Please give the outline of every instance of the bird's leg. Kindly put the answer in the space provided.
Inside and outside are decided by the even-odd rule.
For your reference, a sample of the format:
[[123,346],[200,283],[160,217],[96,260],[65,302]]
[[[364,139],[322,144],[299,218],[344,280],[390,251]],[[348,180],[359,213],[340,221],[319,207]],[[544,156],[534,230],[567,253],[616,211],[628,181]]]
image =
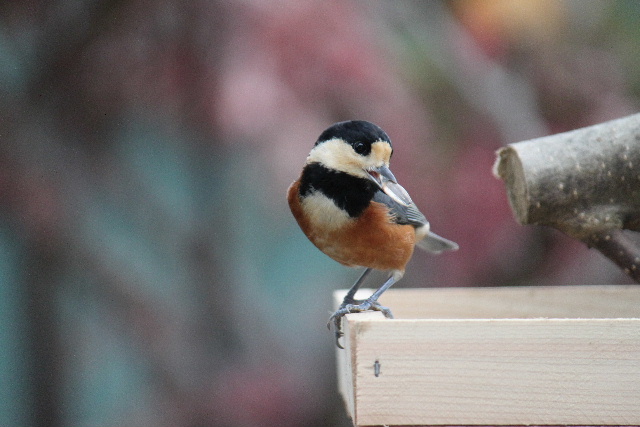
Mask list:
[[354,297],[356,293],[359,289],[361,285],[372,270],[371,268],[366,268],[361,275],[352,286],[347,293],[344,298],[342,304],[341,302],[340,309],[349,304],[353,304],[355,301]]
[[382,312],[387,318],[394,318],[390,309],[381,305],[377,301],[379,297],[401,277],[394,274],[377,290],[367,299],[358,304],[354,304],[353,296],[360,285],[364,277],[369,273],[370,269],[367,269],[350,290],[339,308],[329,319],[328,328],[332,321],[335,325],[336,345],[340,348],[344,348],[339,344],[339,339],[343,334],[341,327],[341,323],[342,317],[347,314],[361,312],[369,310],[378,311]]
[[380,296],[398,280],[402,277],[401,275],[393,274],[384,284],[369,297],[366,301],[377,304],[377,301]]
[[[338,310],[339,311],[343,309],[349,305],[353,305],[356,301],[354,297],[361,285],[372,270],[371,268],[366,268],[361,275],[352,286],[347,293],[344,298]],[[336,314],[332,315],[327,324],[327,328],[330,329],[332,320],[335,326],[336,344],[339,348],[343,348],[338,341],[343,334],[341,328],[341,317],[335,317]]]

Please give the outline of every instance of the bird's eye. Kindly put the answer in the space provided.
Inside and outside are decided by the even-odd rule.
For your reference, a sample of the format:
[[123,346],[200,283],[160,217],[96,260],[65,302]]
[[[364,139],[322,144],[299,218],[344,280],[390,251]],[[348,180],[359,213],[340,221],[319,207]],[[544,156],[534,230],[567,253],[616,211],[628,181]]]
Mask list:
[[357,142],[353,144],[353,148],[355,152],[362,155],[366,153],[367,151],[367,145],[363,142]]

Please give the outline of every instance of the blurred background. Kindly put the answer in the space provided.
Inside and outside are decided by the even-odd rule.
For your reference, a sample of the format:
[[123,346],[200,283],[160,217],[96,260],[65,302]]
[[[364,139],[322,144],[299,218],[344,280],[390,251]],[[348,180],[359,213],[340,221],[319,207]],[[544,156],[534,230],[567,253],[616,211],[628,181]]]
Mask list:
[[0,5],[0,426],[239,426],[350,426],[336,389],[333,335],[326,330],[333,290],[349,287],[360,272],[342,267],[318,251],[300,232],[285,202],[285,190],[296,177],[317,136],[333,122],[357,118],[376,122],[390,135],[395,147],[392,170],[430,220],[434,231],[460,243],[460,251],[434,258],[417,252],[398,287],[549,285],[631,283],[608,259],[552,229],[519,226],[513,218],[502,183],[490,173],[497,149],[505,144],[586,126],[638,112],[640,89],[640,2],[581,0],[338,1],[178,0],[13,0]]

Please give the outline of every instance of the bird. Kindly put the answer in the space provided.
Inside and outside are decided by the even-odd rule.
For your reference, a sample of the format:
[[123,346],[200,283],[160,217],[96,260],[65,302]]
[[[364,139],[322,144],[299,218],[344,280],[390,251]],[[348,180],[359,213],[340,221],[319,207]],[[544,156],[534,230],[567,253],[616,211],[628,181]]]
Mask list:
[[[391,310],[378,302],[378,298],[390,287],[402,278],[416,246],[434,254],[458,249],[459,245],[432,232],[429,223],[403,187],[399,185],[389,166],[393,151],[390,137],[378,126],[365,120],[352,120],[335,123],[321,133],[307,157],[300,176],[287,189],[287,199],[291,212],[306,237],[321,251],[336,261],[348,267],[364,267],[364,271],[349,290],[339,308],[329,319],[327,327],[334,325],[336,344],[341,349],[340,339],[342,335],[341,320],[346,314],[372,310],[382,312],[388,319],[393,317]],[[366,300],[355,300],[354,295],[372,270],[388,272],[387,280]]]

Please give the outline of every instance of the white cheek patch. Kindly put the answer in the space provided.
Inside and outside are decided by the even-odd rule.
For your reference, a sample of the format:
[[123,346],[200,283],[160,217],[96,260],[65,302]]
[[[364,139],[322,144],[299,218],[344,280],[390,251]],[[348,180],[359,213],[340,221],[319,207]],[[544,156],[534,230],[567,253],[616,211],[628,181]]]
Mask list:
[[320,144],[311,151],[307,159],[307,163],[317,162],[322,164],[331,169],[348,173],[352,175],[366,178],[367,175],[363,168],[364,164],[364,160],[361,156],[354,152],[350,145],[339,139],[334,139]]
[[340,139],[334,139],[322,143],[313,149],[310,153],[307,159],[307,163],[317,162],[322,164],[331,169],[348,173],[354,176],[370,179],[365,170],[371,170],[389,164],[390,157],[392,152],[391,146],[386,141],[380,141],[374,142],[371,146],[371,153],[366,156],[362,156],[356,153],[351,146]]
[[323,194],[316,191],[302,199],[302,207],[311,223],[316,226],[326,229],[338,229],[348,224],[354,220],[343,210],[336,206],[334,202]]

